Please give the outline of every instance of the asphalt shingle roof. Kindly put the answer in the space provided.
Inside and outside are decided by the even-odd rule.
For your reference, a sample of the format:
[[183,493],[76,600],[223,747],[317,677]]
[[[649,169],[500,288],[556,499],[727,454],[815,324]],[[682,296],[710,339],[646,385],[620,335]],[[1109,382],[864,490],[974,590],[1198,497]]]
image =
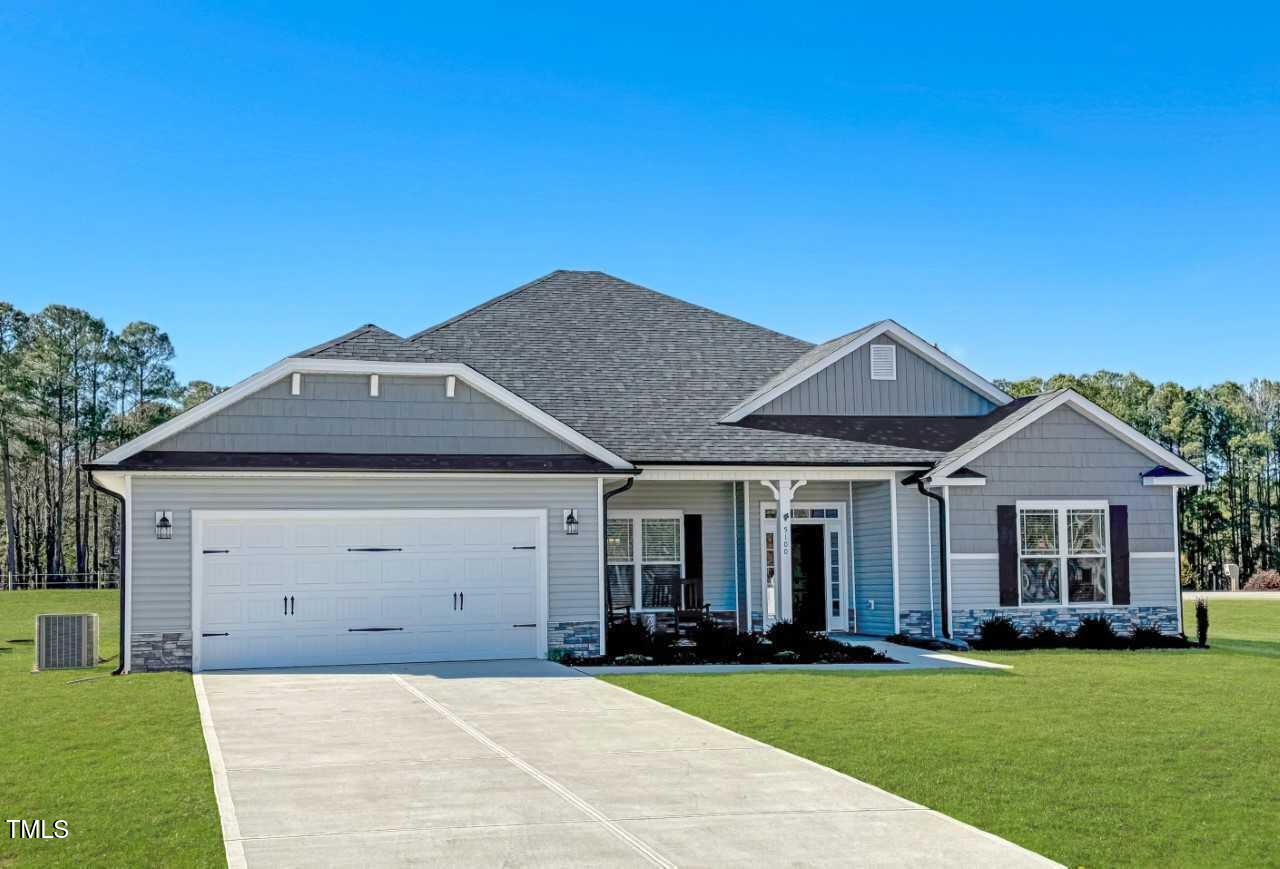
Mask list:
[[[556,271],[404,340],[371,324],[298,355],[371,360],[457,362],[469,365],[601,445],[636,463],[931,464],[944,451],[901,444],[870,443],[831,435],[720,424],[718,420],[743,399],[820,347],[596,271]],[[856,332],[829,343],[852,340]]]

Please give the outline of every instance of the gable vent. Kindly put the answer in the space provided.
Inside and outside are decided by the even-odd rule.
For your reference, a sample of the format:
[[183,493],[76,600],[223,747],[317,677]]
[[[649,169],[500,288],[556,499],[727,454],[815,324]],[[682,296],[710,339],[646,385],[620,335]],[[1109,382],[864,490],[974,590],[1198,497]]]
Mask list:
[[871,344],[870,349],[870,379],[875,380],[896,380],[896,345],[881,345]]

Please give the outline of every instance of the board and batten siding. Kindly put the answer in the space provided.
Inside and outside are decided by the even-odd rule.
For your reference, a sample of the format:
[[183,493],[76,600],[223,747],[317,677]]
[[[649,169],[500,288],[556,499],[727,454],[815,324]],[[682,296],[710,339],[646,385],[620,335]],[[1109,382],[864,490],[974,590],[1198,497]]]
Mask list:
[[509,454],[524,455],[571,454],[579,452],[518,414],[457,380],[453,399],[447,397],[444,377],[380,376],[379,396],[370,396],[369,375],[302,374],[300,395],[292,396],[290,377],[281,379],[149,448],[161,451],[225,451],[382,454]]
[[611,516],[627,510],[679,510],[686,514],[702,515],[703,555],[703,600],[714,611],[730,612],[736,610],[735,576],[733,483],[725,481],[646,481],[638,478],[631,489],[610,499],[608,508]]
[[1069,407],[1059,407],[1000,444],[968,465],[988,478],[984,486],[953,487],[950,491],[951,553],[989,555],[982,559],[952,559],[951,581],[955,609],[977,609],[998,606],[998,576],[996,506],[1024,500],[1102,500],[1127,507],[1131,557],[1131,606],[1176,606],[1176,565],[1173,558],[1143,558],[1142,554],[1174,553],[1176,532],[1171,487],[1144,487],[1140,475],[1153,467],[1156,462]]
[[[480,479],[330,478],[326,479],[153,477],[135,475],[132,479],[131,569],[132,629],[134,633],[186,632],[191,631],[191,513],[192,509],[249,510],[282,509],[365,510],[416,509],[545,509],[548,514],[548,579],[550,623],[600,620],[597,494],[597,479]],[[157,540],[154,532],[155,510],[173,512],[173,535],[171,540]],[[577,508],[581,533],[569,537],[562,532],[562,509]]]
[[[765,415],[930,415],[956,416],[985,414],[996,408],[992,402],[903,345],[886,336],[881,336],[828,366],[760,408],[754,413]],[[870,348],[872,344],[891,344],[896,347],[897,375],[896,380],[872,380],[870,376]]]
[[856,603],[856,628],[859,633],[885,636],[894,633],[893,567],[891,509],[890,480],[870,482],[855,482],[851,484],[851,514]]

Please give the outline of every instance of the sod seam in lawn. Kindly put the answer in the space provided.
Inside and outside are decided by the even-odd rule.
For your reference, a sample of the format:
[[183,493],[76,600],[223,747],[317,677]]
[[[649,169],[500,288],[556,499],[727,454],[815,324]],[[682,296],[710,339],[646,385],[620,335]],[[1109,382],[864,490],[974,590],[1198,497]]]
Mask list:
[[[112,678],[118,642],[118,594],[113,591],[0,591],[0,649],[0,692],[4,741],[0,762],[0,821],[11,818],[67,820],[70,836],[61,840],[16,840],[9,837],[7,825],[0,830],[0,866],[221,866],[225,859],[211,777],[190,673],[165,673]],[[63,670],[32,673],[35,615],[48,612],[99,612],[102,655],[113,659],[92,670]]]
[[1009,672],[943,671],[892,674],[840,672],[611,676],[608,680],[731,729],[811,759],[963,820],[1069,865],[1276,865],[1280,814],[1280,601],[1213,601],[1210,650],[1127,652],[1054,651],[982,654],[984,658],[1014,666]]

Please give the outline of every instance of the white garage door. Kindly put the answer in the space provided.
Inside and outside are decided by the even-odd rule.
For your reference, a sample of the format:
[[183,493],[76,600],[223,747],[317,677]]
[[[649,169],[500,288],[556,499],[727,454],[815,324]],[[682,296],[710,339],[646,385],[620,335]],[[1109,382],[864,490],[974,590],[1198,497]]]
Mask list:
[[195,512],[196,669],[214,669],[537,657],[541,651],[543,591],[540,576],[545,519],[526,513],[494,511],[451,512],[423,511],[364,512],[288,511],[233,514],[199,511]]

